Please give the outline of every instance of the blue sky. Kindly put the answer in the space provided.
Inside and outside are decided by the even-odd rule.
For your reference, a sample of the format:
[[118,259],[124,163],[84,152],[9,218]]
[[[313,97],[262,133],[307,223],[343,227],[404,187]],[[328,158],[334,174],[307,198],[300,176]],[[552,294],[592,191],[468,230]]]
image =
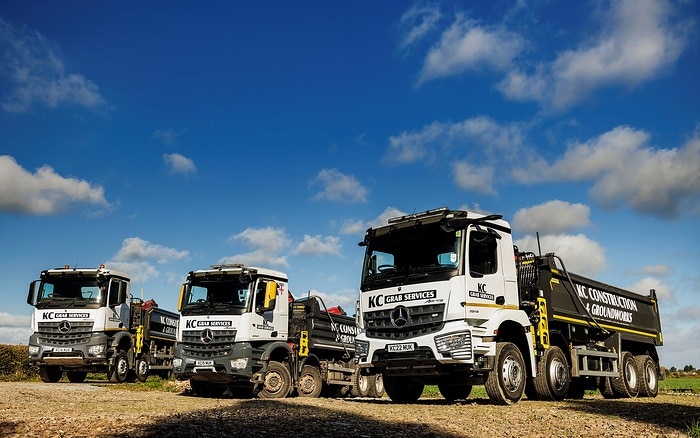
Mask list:
[[501,214],[511,222],[519,248],[536,250],[535,233],[540,233],[543,251],[558,251],[572,271],[645,294],[657,289],[666,344],[660,350],[662,366],[700,365],[700,88],[700,11],[696,1],[632,1],[356,2],[215,2],[202,5],[180,2],[67,2],[6,0],[0,3],[0,292],[0,343],[26,343],[31,309],[25,302],[27,286],[44,269],[65,265],[91,267],[103,263],[131,274],[133,293],[155,299],[162,308],[175,309],[180,284],[188,271],[223,262],[243,262],[287,271],[294,295],[317,291],[331,304],[353,309],[358,290],[364,230],[392,216],[444,206]]

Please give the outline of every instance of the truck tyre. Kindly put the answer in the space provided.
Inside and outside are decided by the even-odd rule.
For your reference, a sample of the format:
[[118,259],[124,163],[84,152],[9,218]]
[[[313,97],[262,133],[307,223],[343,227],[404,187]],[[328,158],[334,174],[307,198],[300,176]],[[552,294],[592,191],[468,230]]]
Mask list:
[[490,372],[485,383],[485,388],[488,395],[492,402],[500,404],[512,404],[517,402],[522,398],[526,383],[526,369],[523,357],[516,345],[510,342],[498,342],[496,346],[495,365],[494,370]]
[[559,401],[564,399],[568,391],[570,382],[570,372],[567,360],[564,354],[560,348],[556,346],[551,346],[544,354],[537,365],[537,376],[533,378],[534,387],[538,395],[541,400],[550,400]]
[[658,385],[658,374],[656,365],[652,358],[648,355],[640,355],[635,357],[635,362],[637,366],[639,382],[639,396],[644,397],[657,397],[659,388]]
[[148,362],[142,359],[138,359],[136,363],[135,371],[136,379],[140,382],[145,382],[147,379],[149,371],[149,366]]
[[565,398],[574,399],[583,399],[585,394],[586,386],[586,379],[582,377],[575,377],[571,379],[568,391]]
[[291,388],[291,375],[287,367],[282,363],[275,361],[270,361],[267,366],[267,370],[264,376],[263,381],[257,394],[258,398],[284,398],[288,396]]
[[370,397],[378,398],[382,398],[385,392],[384,385],[383,375],[381,373],[375,374],[372,379],[372,384],[370,388]]
[[129,374],[129,366],[127,354],[124,350],[120,350],[115,353],[113,360],[113,365],[109,369],[109,378],[110,382],[115,383],[123,383],[128,378]]
[[464,400],[468,398],[470,394],[472,389],[472,385],[466,384],[454,384],[452,385],[438,384],[438,388],[442,396],[448,401]]
[[305,365],[302,367],[297,390],[300,397],[318,398],[321,392],[323,383],[321,377],[320,371],[315,366]]
[[627,398],[632,398],[637,397],[639,390],[639,383],[637,365],[633,355],[627,351],[623,351],[621,357],[619,368],[620,376],[609,380],[613,391],[618,397]]
[[42,381],[46,383],[55,383],[59,381],[62,377],[63,373],[58,366],[49,366],[43,365],[45,366],[40,366],[39,374]]
[[613,391],[611,383],[611,378],[607,377],[601,377],[598,383],[598,387],[601,394],[605,399],[611,399],[618,398],[618,395]]
[[411,381],[409,378],[396,376],[384,376],[383,379],[384,387],[387,395],[393,402],[400,403],[412,403],[418,400],[422,394],[424,389],[424,384]]
[[68,380],[72,383],[81,383],[85,381],[87,374],[87,372],[83,371],[67,371],[66,374]]
[[190,387],[195,394],[201,396],[201,397],[214,398],[220,397],[227,389],[225,385],[215,384],[208,381],[202,381],[194,380],[190,379]]
[[357,368],[353,376],[353,385],[351,391],[351,395],[354,397],[370,397],[370,389],[374,384],[373,380],[373,376],[367,375],[362,375],[359,371]]

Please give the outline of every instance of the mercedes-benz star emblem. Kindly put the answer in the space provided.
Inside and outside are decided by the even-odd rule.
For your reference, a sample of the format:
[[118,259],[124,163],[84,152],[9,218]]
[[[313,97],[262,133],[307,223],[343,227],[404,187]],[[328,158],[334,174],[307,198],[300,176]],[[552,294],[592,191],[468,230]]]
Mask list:
[[390,317],[392,324],[397,328],[402,328],[406,326],[409,322],[410,316],[409,318],[409,313],[408,309],[404,306],[398,306],[391,312]]
[[203,342],[208,344],[212,342],[214,338],[214,335],[211,329],[208,328],[203,330],[201,335],[200,337]]
[[62,333],[66,333],[70,331],[71,327],[71,325],[69,321],[64,320],[60,322],[58,326],[58,330]]

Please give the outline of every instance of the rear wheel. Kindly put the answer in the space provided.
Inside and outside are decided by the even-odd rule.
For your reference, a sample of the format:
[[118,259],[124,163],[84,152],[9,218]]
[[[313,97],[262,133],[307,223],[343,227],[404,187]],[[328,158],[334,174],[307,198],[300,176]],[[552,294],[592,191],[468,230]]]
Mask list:
[[397,403],[412,403],[418,400],[422,394],[424,389],[424,384],[411,381],[409,378],[393,376],[384,376],[383,381],[386,393],[391,400]]
[[109,377],[110,382],[117,383],[122,383],[127,380],[129,373],[129,367],[128,358],[126,352],[122,350],[118,350],[115,354],[113,361],[113,365],[110,366]]
[[267,370],[264,376],[262,384],[257,394],[258,398],[283,398],[288,396],[289,394],[291,386],[291,375],[287,367],[282,363],[275,361],[270,361],[267,366]]
[[517,402],[522,398],[526,384],[526,372],[525,363],[522,354],[515,344],[508,342],[499,342],[496,346],[496,353],[494,370],[490,372],[485,383],[485,388],[489,397],[494,403],[503,404],[512,404]]
[[613,391],[617,396],[625,398],[626,397],[632,398],[637,397],[639,390],[639,383],[637,365],[633,355],[627,351],[623,351],[621,357],[619,369],[620,371],[620,377],[612,378],[609,380]]
[[357,368],[353,377],[353,385],[351,391],[351,395],[354,397],[370,397],[370,389],[373,384],[373,377],[369,375],[362,375]]
[[468,398],[470,394],[472,389],[472,385],[466,384],[459,384],[449,385],[439,384],[438,388],[442,396],[448,401],[463,400]]
[[563,400],[568,392],[570,381],[570,373],[568,363],[564,354],[560,348],[552,345],[544,354],[538,363],[537,368],[537,376],[533,379],[534,387],[541,400]]
[[385,391],[383,377],[384,376],[380,372],[372,377],[372,384],[370,388],[370,397],[380,398],[384,396]]
[[68,379],[71,383],[81,383],[85,381],[87,374],[87,372],[83,371],[68,371],[67,370],[66,375]]
[[644,397],[657,397],[659,388],[658,385],[658,373],[656,364],[652,358],[648,355],[635,356],[635,362],[637,366],[639,381],[639,396]]
[[62,377],[63,373],[58,366],[40,366],[39,374],[42,381],[46,383],[55,383],[59,381]]
[[147,379],[149,368],[148,362],[142,359],[138,359],[136,365],[136,369],[135,371],[137,380],[141,382],[145,382]]
[[298,393],[300,397],[318,398],[322,389],[322,381],[320,371],[315,366],[305,365],[302,368],[298,386]]

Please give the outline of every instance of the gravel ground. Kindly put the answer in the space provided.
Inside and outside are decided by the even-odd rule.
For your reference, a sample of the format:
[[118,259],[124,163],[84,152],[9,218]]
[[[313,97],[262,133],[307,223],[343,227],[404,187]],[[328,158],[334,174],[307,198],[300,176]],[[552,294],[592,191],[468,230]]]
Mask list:
[[387,400],[340,398],[266,400],[225,398],[209,399],[190,396],[184,386],[181,392],[140,391],[128,390],[126,385],[17,382],[2,382],[0,386],[0,436],[73,437],[183,437],[244,436],[250,438],[284,436],[315,437],[430,437],[613,436],[626,437],[687,436],[687,424],[700,421],[700,397],[696,395],[661,395],[653,399],[606,400],[598,396],[588,396],[583,400],[557,402],[523,401],[511,406],[497,406],[489,404],[488,399],[472,399],[457,403],[448,403],[441,399],[422,399],[411,405],[394,404]]

